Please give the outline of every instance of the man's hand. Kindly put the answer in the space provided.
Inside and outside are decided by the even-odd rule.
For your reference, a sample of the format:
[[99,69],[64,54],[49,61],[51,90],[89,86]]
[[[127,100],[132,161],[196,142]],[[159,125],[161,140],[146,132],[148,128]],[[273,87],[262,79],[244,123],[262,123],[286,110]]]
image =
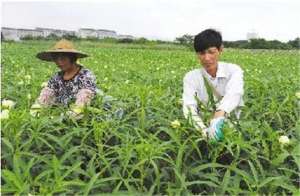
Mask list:
[[212,119],[210,123],[210,126],[207,131],[208,133],[208,137],[213,140],[220,141],[225,138],[224,137],[222,130],[224,123],[224,119],[226,118],[222,117],[218,117],[213,119]]
[[220,110],[219,110],[215,112],[214,117],[214,118],[223,117],[224,117],[226,113],[224,112],[226,111]]

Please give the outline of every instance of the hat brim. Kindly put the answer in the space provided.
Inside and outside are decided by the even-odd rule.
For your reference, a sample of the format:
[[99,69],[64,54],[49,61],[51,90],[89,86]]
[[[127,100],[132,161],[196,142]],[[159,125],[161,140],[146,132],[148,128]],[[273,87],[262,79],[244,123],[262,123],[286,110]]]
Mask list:
[[58,53],[75,54],[77,58],[84,58],[90,56],[82,52],[75,50],[67,50],[63,49],[65,50],[49,50],[38,53],[38,54],[35,56],[41,60],[46,61],[53,61],[53,55]]

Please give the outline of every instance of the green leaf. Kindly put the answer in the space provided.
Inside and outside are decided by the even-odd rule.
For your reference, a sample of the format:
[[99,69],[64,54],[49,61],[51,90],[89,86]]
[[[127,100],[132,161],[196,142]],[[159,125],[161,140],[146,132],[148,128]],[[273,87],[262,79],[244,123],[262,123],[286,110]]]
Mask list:
[[263,180],[263,182],[262,180],[258,186],[258,188],[261,188],[265,186],[271,182],[275,180],[279,180],[281,177],[282,176],[278,176],[274,177],[268,177]]
[[84,195],[87,196],[92,189],[93,189],[93,186],[96,181],[97,180],[100,173],[95,174],[92,178],[91,178],[89,182],[84,189]]
[[216,187],[220,186],[216,184],[215,183],[210,181],[205,181],[197,180],[195,181],[185,182],[185,185],[188,186],[195,185],[196,184],[201,185],[199,184],[204,184],[210,187]]
[[78,162],[68,169],[64,174],[65,175],[62,175],[61,179],[63,180],[64,179],[72,172],[78,168],[79,168],[82,163],[81,161],[79,162]]
[[8,183],[14,186],[14,187],[11,188],[15,188],[19,191],[21,191],[23,188],[23,184],[20,180],[16,174],[6,169],[5,169],[3,170],[2,171],[2,177],[6,183]]
[[289,156],[289,153],[286,151],[284,151],[284,152],[278,155],[275,159],[271,160],[272,164],[275,164],[273,165],[278,166],[283,163],[285,159]]
[[[63,164],[66,160],[70,158],[73,153],[78,151],[79,152],[80,151],[80,147],[79,146],[75,146],[70,149],[68,149],[68,150],[60,159],[61,164]],[[70,161],[72,161],[71,158]]]
[[246,172],[242,170],[232,166],[228,167],[234,172],[239,175],[243,177],[246,182],[248,182],[250,184],[254,183],[253,182],[253,180],[251,176]]
[[3,144],[5,144],[10,150],[12,154],[14,152],[14,148],[12,144],[11,145],[11,141],[10,143],[9,140],[5,138],[1,138]]
[[258,180],[258,175],[256,170],[253,164],[249,159],[248,162],[250,166],[251,171],[253,175],[256,185],[257,184],[259,179]]
[[231,173],[230,169],[227,169],[224,175],[221,187],[221,190],[220,195],[224,195],[226,190],[228,187],[228,186],[230,179]]
[[225,167],[227,167],[221,164],[215,163],[207,163],[209,164],[204,164],[191,169],[191,173],[193,174],[197,173],[202,170],[209,168]]

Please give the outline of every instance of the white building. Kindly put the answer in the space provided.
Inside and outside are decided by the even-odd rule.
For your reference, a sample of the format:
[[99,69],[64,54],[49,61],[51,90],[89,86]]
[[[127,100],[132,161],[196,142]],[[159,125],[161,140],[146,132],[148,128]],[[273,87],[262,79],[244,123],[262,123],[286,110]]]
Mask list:
[[17,34],[20,39],[26,37],[43,37],[44,33],[43,35],[43,31],[31,29],[17,29]]
[[77,36],[81,38],[96,38],[100,39],[107,38],[117,38],[117,35],[116,31],[103,29],[98,29],[84,28],[80,28],[78,31]]
[[19,41],[20,39],[20,37],[18,35],[18,30],[14,28],[12,28],[2,27],[1,30],[1,36],[3,36],[2,39],[6,40],[10,40]]
[[59,37],[61,37],[67,35],[75,35],[75,31],[62,30],[56,29],[52,32],[52,33],[58,36]]
[[2,35],[4,40],[12,40],[17,41],[25,37],[43,37],[43,32],[39,30],[31,29],[20,29],[12,28],[2,27],[1,30],[1,35]]
[[117,38],[117,34],[116,31],[103,29],[98,29],[97,32],[97,38],[101,39],[106,38]]
[[40,30],[43,31],[43,37],[46,37],[53,33],[53,30],[55,29],[47,28],[43,28],[37,27],[36,30]]
[[118,35],[118,37],[116,38],[121,39],[130,39],[134,40],[136,38],[134,36],[130,35]]
[[95,29],[87,28],[80,28],[78,31],[77,36],[81,38],[97,38],[98,36],[97,31]]
[[75,31],[59,30],[61,29],[44,28],[38,27],[34,29],[20,29],[3,27],[1,30],[1,36],[2,34],[4,40],[14,40],[16,41],[28,36],[35,37],[42,37],[46,38],[48,36],[52,34],[57,36],[58,37],[62,37],[66,35],[75,35],[80,38],[93,38],[100,39],[107,38],[128,39],[134,39],[136,38],[130,35],[118,35],[116,31],[111,30],[101,29],[81,28],[76,32]]
[[43,31],[44,37],[46,37],[52,34],[57,36],[60,37],[64,36],[65,35],[75,35],[75,31],[70,31],[57,29],[47,28],[43,28],[37,27],[36,30],[38,30]]
[[75,36],[76,35],[76,31],[64,30],[63,31],[64,35],[71,35]]

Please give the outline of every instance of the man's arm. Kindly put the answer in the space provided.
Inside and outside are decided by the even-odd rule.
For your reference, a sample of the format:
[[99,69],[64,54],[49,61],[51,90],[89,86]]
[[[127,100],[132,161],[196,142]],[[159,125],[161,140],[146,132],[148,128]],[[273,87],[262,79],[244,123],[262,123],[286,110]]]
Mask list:
[[217,112],[215,113],[215,117],[217,117],[221,115],[225,116],[225,112],[228,114],[237,107],[240,103],[242,99],[243,93],[244,93],[243,88],[244,83],[243,80],[243,71],[239,68],[233,73],[227,84],[225,88],[225,94],[220,103],[220,104],[217,109]]
[[192,80],[191,77],[186,76],[183,81],[183,111],[185,118],[188,118],[190,116],[196,129],[201,130],[207,129],[206,128],[206,127],[199,115],[197,111],[197,102],[194,97],[196,94],[197,90],[194,85]]
[[243,71],[239,68],[235,70],[235,71],[232,75],[227,84],[225,88],[225,94],[223,98],[220,103],[220,104],[215,112],[214,117],[211,121],[210,123],[210,127],[208,129],[208,137],[213,138],[218,141],[222,140],[224,137],[222,130],[226,113],[229,113],[238,106],[241,101],[243,93]]

